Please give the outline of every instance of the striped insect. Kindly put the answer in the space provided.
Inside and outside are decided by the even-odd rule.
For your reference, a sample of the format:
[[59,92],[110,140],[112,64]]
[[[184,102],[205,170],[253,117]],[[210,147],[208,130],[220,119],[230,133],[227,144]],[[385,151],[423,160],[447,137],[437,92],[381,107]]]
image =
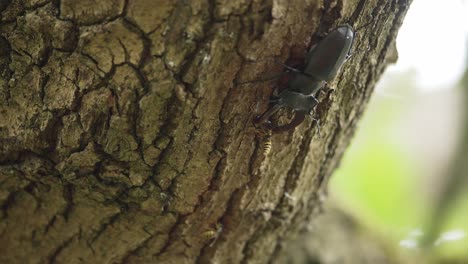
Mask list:
[[267,156],[271,150],[272,146],[272,139],[271,141],[272,135],[272,131],[268,129],[265,136],[264,135],[262,147],[264,157],[265,156]]
[[205,240],[210,241],[211,239],[211,243],[208,245],[211,247],[212,247],[219,237],[221,233],[223,230],[223,225],[221,224],[216,224],[216,226],[214,229],[210,229],[202,233],[201,235]]
[[259,146],[261,147],[262,153],[265,156],[267,156],[271,150],[272,146],[272,130],[271,130],[266,127],[260,127],[256,129],[255,133],[257,137],[258,143],[259,141]]

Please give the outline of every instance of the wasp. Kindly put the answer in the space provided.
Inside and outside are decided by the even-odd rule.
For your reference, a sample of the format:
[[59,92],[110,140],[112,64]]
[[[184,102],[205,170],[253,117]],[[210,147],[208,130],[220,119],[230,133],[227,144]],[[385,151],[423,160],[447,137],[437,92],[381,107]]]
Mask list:
[[266,135],[263,139],[262,150],[263,148],[263,155],[266,156],[268,155],[271,150],[272,146],[272,141],[271,139],[272,135],[272,131],[270,130],[269,129]]
[[255,132],[258,138],[260,146],[261,146],[263,155],[265,156],[268,155],[271,150],[272,146],[272,130],[267,128],[268,127],[259,127]]
[[202,233],[201,235],[205,240],[210,241],[211,239],[211,243],[208,245],[211,247],[212,247],[219,237],[221,233],[223,230],[223,225],[218,223],[214,229],[210,229]]

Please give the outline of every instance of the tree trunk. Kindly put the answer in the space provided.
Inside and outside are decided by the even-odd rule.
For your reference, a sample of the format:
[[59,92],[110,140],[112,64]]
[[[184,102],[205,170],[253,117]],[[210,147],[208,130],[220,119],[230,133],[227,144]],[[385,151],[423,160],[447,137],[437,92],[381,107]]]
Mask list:
[[[190,263],[211,261],[215,263],[257,263],[274,262],[283,252],[283,245],[313,219],[321,204],[329,176],[337,166],[376,83],[387,63],[396,35],[409,4],[406,0],[349,1],[195,0],[191,1],[143,0],[60,0],[1,0],[0,38],[0,263]],[[358,28],[371,20],[371,24],[359,30],[354,44],[356,51],[337,76],[320,95],[316,115],[321,125],[321,138],[317,133],[315,123],[307,120],[294,131],[272,135],[272,152],[265,154],[262,149],[263,139],[252,125],[253,116],[265,110],[275,82],[258,82],[239,85],[235,83],[264,77],[282,71],[281,67],[271,63],[274,57],[284,61],[296,51],[304,52],[337,25],[347,23]]]

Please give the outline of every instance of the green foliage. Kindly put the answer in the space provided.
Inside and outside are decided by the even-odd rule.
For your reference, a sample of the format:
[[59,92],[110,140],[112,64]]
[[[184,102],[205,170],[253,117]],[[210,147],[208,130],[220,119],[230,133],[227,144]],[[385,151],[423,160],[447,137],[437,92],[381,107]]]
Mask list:
[[[410,234],[415,230],[424,230],[435,199],[427,195],[427,179],[423,173],[425,164],[416,157],[412,156],[399,131],[408,109],[408,102],[419,95],[411,84],[411,78],[408,74],[399,79],[398,83],[388,83],[389,86],[397,85],[398,92],[404,99],[400,99],[390,96],[378,96],[372,100],[359,127],[355,138],[345,154],[341,166],[333,176],[329,186],[332,198],[336,200],[340,206],[360,220],[364,225],[374,230],[383,237],[388,238],[390,243],[398,247],[401,240],[410,240],[415,242],[421,235]],[[454,260],[467,259],[468,237],[468,194],[460,198],[458,203],[453,205],[448,218],[445,222],[437,244],[430,248],[436,260]],[[450,235],[449,231],[454,231],[455,239],[442,241],[440,237]],[[408,90],[402,92],[402,86]],[[402,85],[402,80],[407,84]],[[415,254],[419,251],[414,249]]]
[[421,200],[416,198],[414,176],[416,169],[409,156],[398,145],[397,138],[391,134],[394,124],[387,121],[394,120],[402,113],[392,108],[392,104],[382,104],[378,102],[369,106],[368,113],[364,118],[361,128],[345,156],[341,167],[332,178],[331,190],[343,204],[345,208],[358,217],[367,224],[384,232],[396,239],[402,238],[406,232],[417,224],[421,214],[421,210],[414,210],[421,208]]

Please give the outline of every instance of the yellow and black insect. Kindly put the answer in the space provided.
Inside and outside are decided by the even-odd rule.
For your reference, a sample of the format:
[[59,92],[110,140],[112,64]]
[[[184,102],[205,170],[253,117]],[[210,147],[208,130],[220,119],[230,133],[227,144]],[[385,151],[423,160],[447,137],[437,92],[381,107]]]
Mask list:
[[217,234],[217,231],[215,230],[210,230],[206,231],[202,233],[202,237],[207,240],[210,240],[215,238]]
[[221,233],[223,229],[223,226],[220,224],[216,224],[216,228],[214,229],[210,229],[202,233],[202,237],[206,240],[208,241],[211,240],[211,242],[209,245],[211,248],[217,240]]
[[271,150],[272,146],[272,131],[269,129],[264,127],[259,129],[256,132],[261,146],[262,148],[262,152],[264,156],[268,155]]
[[271,141],[272,134],[271,130],[268,130],[268,131],[264,138],[263,139],[262,147],[263,149],[263,154],[264,156],[268,155],[271,150],[272,146],[272,139]]

